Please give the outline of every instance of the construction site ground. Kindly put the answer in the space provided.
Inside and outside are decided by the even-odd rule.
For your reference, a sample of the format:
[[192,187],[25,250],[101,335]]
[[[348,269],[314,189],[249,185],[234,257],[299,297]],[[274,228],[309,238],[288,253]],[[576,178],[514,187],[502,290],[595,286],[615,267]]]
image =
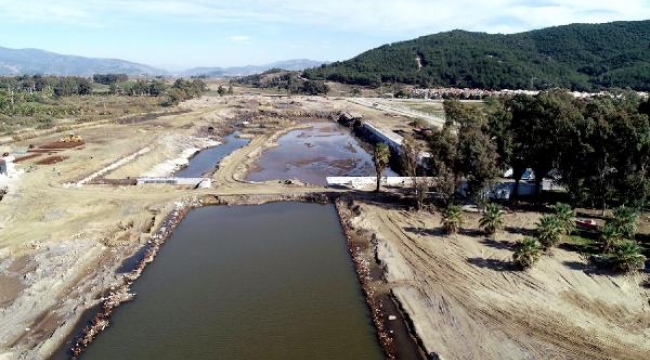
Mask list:
[[[190,202],[205,195],[227,197],[230,203],[255,203],[260,196],[284,199],[310,193],[345,191],[283,182],[248,183],[242,179],[259,155],[285,132],[302,125],[296,119],[350,111],[362,113],[365,119],[408,130],[409,119],[337,99],[317,97],[211,96],[182,103],[179,107],[187,112],[130,123],[106,122],[74,130],[84,144],[25,160],[16,166],[23,172],[0,204],[0,360],[45,358],[68,338],[82,312],[98,304],[104,291],[121,281],[116,271],[122,262],[143,246],[177,204]],[[439,219],[435,216],[364,204],[356,225],[377,233],[379,255],[386,266],[388,283],[412,319],[426,349],[447,359],[596,358],[645,358],[650,348],[648,289],[640,288],[637,281],[646,274],[626,277],[594,276],[575,269],[581,261],[577,254],[558,250],[553,257],[544,258],[533,272],[502,271],[497,266],[511,255],[507,245],[522,235],[505,233],[493,244],[472,233],[449,238],[438,234]],[[208,145],[207,135],[223,135],[237,129],[251,142],[225,158],[214,175],[212,189],[194,189],[165,185],[139,186],[94,185],[84,181],[124,159],[131,159],[97,176],[113,179],[135,178],[144,174],[170,175],[181,156]],[[36,147],[60,140],[63,134],[50,134],[13,145]],[[537,214],[511,214],[507,224],[529,228]],[[36,162],[50,156],[62,157],[60,162],[38,166]],[[245,129],[235,127],[244,119],[249,123]],[[467,229],[476,228],[471,221]]]

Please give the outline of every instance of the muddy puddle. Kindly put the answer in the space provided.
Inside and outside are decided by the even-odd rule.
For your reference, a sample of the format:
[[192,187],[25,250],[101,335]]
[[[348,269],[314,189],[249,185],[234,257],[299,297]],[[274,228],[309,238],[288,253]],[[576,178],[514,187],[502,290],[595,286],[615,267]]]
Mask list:
[[298,203],[276,203],[258,206],[210,207],[194,210],[188,214],[162,249],[155,262],[150,265],[132,288],[137,294],[136,300],[119,308],[113,316],[113,325],[95,340],[82,359],[342,359],[379,359],[383,357],[347,248],[334,206]]
[[[343,128],[332,122],[321,121],[309,122],[310,128],[293,131],[279,138],[277,142],[278,146],[265,151],[247,176],[247,180],[256,181],[295,179],[305,182],[318,185],[326,185],[326,176],[374,176],[375,172],[371,154],[367,153],[347,129]],[[386,176],[398,176],[392,170],[388,169],[382,174]]]
[[192,178],[209,177],[216,168],[223,158],[230,154],[234,151],[248,144],[249,140],[237,138],[238,133],[233,133],[223,138],[223,144],[218,146],[202,150],[191,159],[188,166],[178,171],[174,176],[181,178]]

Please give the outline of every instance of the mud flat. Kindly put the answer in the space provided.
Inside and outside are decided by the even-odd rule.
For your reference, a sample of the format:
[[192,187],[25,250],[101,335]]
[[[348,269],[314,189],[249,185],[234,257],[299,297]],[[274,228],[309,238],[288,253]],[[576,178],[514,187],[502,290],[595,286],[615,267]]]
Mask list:
[[[325,177],[330,176],[369,176],[374,175],[374,167],[371,155],[367,153],[347,129],[340,127],[335,123],[327,120],[307,119],[303,124],[304,128],[297,130],[293,130],[279,137],[275,145],[262,151],[256,162],[252,164],[245,180],[252,181],[263,181],[296,179],[304,183],[319,185],[326,185]],[[396,176],[389,168],[383,175]]]

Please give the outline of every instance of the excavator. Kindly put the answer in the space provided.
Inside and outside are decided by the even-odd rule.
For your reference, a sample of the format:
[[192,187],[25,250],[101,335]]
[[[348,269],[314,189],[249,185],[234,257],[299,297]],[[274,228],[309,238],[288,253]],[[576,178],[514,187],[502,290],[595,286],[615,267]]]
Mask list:
[[68,134],[68,135],[61,138],[61,142],[66,142],[66,143],[70,142],[79,143],[77,142],[82,142],[83,140],[81,136],[77,135],[70,133],[72,134]]

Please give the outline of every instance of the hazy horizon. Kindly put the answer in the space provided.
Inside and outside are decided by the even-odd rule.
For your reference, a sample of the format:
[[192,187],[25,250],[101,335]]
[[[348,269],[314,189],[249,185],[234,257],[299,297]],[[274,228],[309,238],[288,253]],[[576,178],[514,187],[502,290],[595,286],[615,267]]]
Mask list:
[[176,71],[197,67],[226,67],[264,64],[291,59],[307,59],[321,61],[335,61],[348,59],[364,51],[386,44],[455,29],[493,33],[512,33],[571,23],[598,23],[627,20],[642,20],[650,18],[650,3],[640,0],[626,1],[625,7],[603,0],[578,0],[566,5],[554,0],[495,0],[478,3],[468,0],[449,2],[428,0],[362,0],[351,3],[335,0],[309,1],[287,0],[247,0],[236,2],[197,0],[111,0],[88,0],[82,3],[65,0],[54,2],[39,0],[0,0],[0,46],[11,48],[34,48],[62,54],[101,58],[116,58]]

